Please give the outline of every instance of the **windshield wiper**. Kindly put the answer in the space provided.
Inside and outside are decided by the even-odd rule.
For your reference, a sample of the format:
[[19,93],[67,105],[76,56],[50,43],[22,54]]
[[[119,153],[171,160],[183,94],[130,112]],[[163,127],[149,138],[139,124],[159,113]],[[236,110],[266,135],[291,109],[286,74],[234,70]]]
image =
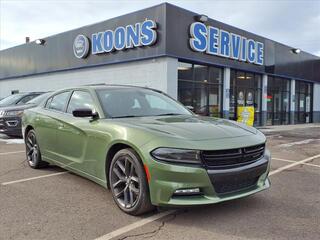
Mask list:
[[163,114],[155,115],[157,116],[172,116],[177,115],[181,115],[183,114],[173,113],[167,113]]
[[141,117],[145,117],[160,116],[172,116],[177,115],[181,115],[183,114],[173,113],[164,113],[166,114],[152,115],[128,115],[120,116],[112,117],[110,117],[114,119],[119,118],[128,118]]
[[132,115],[123,115],[125,116],[121,116],[111,117],[114,118],[129,118],[138,117],[140,116]]

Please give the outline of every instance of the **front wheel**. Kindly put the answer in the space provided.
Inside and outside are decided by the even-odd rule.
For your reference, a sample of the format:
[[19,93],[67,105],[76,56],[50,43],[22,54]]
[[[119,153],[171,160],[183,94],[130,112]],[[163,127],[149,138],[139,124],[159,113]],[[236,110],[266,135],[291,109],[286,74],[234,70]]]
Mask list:
[[30,130],[27,134],[25,139],[26,151],[26,156],[28,164],[30,167],[36,169],[47,166],[49,164],[48,163],[43,161],[41,157],[41,154],[39,146],[37,141],[35,132],[34,130]]
[[110,186],[114,200],[120,209],[125,212],[132,215],[139,215],[152,210],[155,207],[151,204],[149,191],[147,183],[146,175],[141,161],[139,157],[133,150],[128,148],[129,149],[123,149],[116,153],[112,160],[109,173],[109,180]]

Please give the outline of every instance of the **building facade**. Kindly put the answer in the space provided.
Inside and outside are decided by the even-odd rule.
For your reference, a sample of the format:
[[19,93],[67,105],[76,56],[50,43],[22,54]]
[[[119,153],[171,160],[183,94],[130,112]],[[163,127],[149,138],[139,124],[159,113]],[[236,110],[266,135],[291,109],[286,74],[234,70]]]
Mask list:
[[4,97],[14,92],[37,91],[50,91],[70,86],[99,83],[134,85],[154,88],[164,91],[184,104],[193,108],[194,112],[201,115],[226,118],[237,120],[247,117],[256,126],[320,122],[320,58],[313,55],[214,20],[202,15],[165,3],[102,22],[59,34],[15,47],[0,51],[0,97]]

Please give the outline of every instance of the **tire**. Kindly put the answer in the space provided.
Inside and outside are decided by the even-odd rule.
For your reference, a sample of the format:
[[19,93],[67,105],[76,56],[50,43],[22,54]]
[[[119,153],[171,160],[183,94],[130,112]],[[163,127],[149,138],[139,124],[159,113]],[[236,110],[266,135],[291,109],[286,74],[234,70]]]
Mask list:
[[38,169],[44,167],[48,165],[48,163],[42,160],[39,146],[37,142],[36,135],[35,131],[33,129],[29,131],[28,132],[25,139],[26,153],[26,157],[28,164],[31,168]]
[[123,149],[116,153],[112,160],[109,172],[109,176],[108,178],[113,198],[118,207],[123,211],[128,214],[133,215],[140,215],[147,212],[151,211],[155,208],[151,203],[149,190],[146,176],[142,162],[139,156],[132,149],[128,148],[127,149]]

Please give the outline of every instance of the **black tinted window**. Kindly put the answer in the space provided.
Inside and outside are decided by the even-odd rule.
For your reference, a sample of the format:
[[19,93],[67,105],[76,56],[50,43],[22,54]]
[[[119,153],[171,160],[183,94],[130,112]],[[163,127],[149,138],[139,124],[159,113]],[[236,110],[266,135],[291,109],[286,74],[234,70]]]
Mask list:
[[50,93],[45,93],[36,97],[31,100],[27,102],[27,104],[31,104],[38,105],[42,102],[47,98],[48,98],[48,96],[52,93],[48,92]]
[[13,94],[15,95],[11,95],[5,98],[0,101],[0,107],[10,106],[11,105],[16,104],[16,101],[17,103],[22,96],[20,95],[22,94]]
[[64,111],[64,109],[68,100],[68,95],[69,97],[70,92],[64,92],[59,94],[58,94],[52,97],[52,99],[50,103],[48,101],[48,108],[51,109],[58,111]]
[[75,91],[72,95],[67,110],[68,113],[72,113],[74,110],[79,109],[88,109],[94,110],[94,103],[90,93],[82,91]]
[[40,95],[36,94],[33,94],[35,95],[30,95],[23,97],[19,102],[18,100],[17,105],[22,105],[26,103],[36,97]]

